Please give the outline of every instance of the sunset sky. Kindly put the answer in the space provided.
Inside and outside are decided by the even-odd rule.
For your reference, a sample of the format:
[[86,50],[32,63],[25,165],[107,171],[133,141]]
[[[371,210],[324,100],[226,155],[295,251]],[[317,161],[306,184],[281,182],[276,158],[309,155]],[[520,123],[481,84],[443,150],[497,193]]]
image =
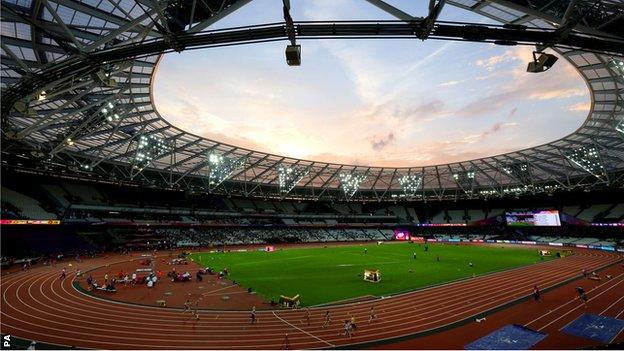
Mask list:
[[[166,55],[160,63],[154,85],[154,96],[157,109],[172,124],[193,133],[212,139],[252,149],[288,156],[330,162],[382,166],[421,166],[478,158],[538,145],[564,136],[578,128],[586,117],[590,100],[585,83],[569,63],[562,59],[550,70],[541,74],[525,73],[532,47],[500,47],[488,44],[409,40],[302,40],[302,66],[288,67],[284,56],[285,42],[199,50]],[[394,19],[363,0],[291,1],[294,20]],[[281,0],[255,0],[212,27],[217,28],[282,21]],[[447,5],[442,12],[441,20],[492,23],[478,15]],[[402,1],[388,1],[413,15],[422,16],[426,13],[426,1],[411,2],[411,9]]]

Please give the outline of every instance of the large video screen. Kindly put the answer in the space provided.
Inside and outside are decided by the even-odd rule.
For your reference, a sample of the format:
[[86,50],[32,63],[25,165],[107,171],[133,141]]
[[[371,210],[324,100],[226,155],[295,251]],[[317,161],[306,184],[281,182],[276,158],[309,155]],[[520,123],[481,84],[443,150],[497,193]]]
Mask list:
[[542,210],[539,211],[510,212],[506,213],[506,221],[508,226],[560,226],[561,224],[559,213],[557,210]]
[[410,240],[410,235],[408,231],[407,230],[395,229],[394,232],[394,239],[397,240],[402,241],[406,241]]

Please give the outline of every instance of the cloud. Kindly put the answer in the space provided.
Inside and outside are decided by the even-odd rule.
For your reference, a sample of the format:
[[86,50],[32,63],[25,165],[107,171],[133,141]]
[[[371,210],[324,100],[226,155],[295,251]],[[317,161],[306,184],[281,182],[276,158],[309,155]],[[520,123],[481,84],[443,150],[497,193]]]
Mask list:
[[[546,73],[531,76],[525,70],[532,49],[506,48],[497,55],[485,57],[480,64],[467,69],[463,65],[475,61],[475,56],[459,44],[453,51],[448,43],[388,56],[388,41],[373,45],[369,42],[322,41],[307,44],[305,65],[293,70],[274,57],[282,52],[284,47],[263,46],[252,59],[236,59],[246,55],[232,55],[243,47],[227,49],[232,51],[221,54],[219,50],[210,53],[218,57],[208,66],[180,64],[175,56],[166,56],[159,70],[155,86],[156,106],[165,119],[189,132],[234,145],[276,154],[326,162],[380,166],[412,166],[439,164],[487,156],[547,142],[573,130],[589,107],[588,98],[582,96],[584,85],[575,70],[563,60]],[[451,69],[455,63],[460,69]]]
[[395,137],[394,133],[390,132],[384,137],[378,140],[373,139],[371,143],[371,145],[372,149],[376,151],[380,151],[386,147],[389,144],[394,141]]
[[[507,50],[501,55],[492,56],[487,59],[477,60],[477,66],[491,68],[489,78],[496,77],[500,79],[512,79],[505,84],[500,86],[489,94],[475,99],[457,110],[455,114],[467,117],[482,117],[495,112],[513,101],[531,100],[546,101],[561,99],[579,98],[587,96],[587,91],[583,85],[571,86],[570,82],[578,78],[578,73],[569,65],[563,62],[544,74],[528,74],[525,69],[525,64],[531,57],[531,50],[524,47],[519,47],[511,50]],[[499,64],[504,62],[510,63],[502,67]]]
[[367,110],[362,112],[366,118],[378,120],[384,120],[393,119],[400,123],[404,123],[408,118],[412,122],[422,122],[431,121],[435,119],[442,118],[449,113],[446,109],[446,103],[442,100],[435,98],[434,99],[414,104],[407,104],[402,101],[393,101],[377,105]]
[[478,142],[480,142],[487,137],[501,132],[504,126],[508,125],[501,122],[497,122],[489,128],[479,134],[470,135],[465,137],[464,140],[469,143],[472,144]]
[[576,88],[566,88],[564,89],[557,89],[536,91],[530,94],[529,95],[529,99],[539,100],[543,100],[562,99],[571,97],[582,96],[586,95],[587,91],[582,89]]
[[569,111],[577,111],[588,112],[591,106],[591,103],[587,102],[588,103],[584,103],[580,102],[582,103],[577,103],[570,106],[568,108]]
[[484,68],[489,71],[493,71],[498,64],[513,61],[515,61],[519,59],[517,54],[512,50],[506,50],[503,54],[492,56],[486,59],[480,59],[475,62],[476,65]]
[[478,98],[458,109],[456,113],[463,116],[468,117],[477,116],[482,117],[488,113],[498,110],[511,101],[515,101],[523,96],[523,91],[515,90],[489,95],[482,98]]

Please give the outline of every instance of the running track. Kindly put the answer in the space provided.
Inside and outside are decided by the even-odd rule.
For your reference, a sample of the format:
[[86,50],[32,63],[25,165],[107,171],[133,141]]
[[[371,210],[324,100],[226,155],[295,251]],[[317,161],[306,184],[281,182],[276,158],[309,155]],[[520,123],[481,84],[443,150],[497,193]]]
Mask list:
[[[578,276],[582,269],[595,270],[617,262],[621,259],[619,255],[600,251],[578,250],[574,256],[412,292],[374,301],[311,309],[312,316],[310,326],[304,320],[304,311],[258,311],[258,324],[250,325],[249,312],[223,311],[201,311],[198,323],[182,314],[181,310],[133,305],[98,299],[75,290],[72,285],[72,274],[64,282],[58,279],[59,267],[40,267],[27,271],[3,276],[0,285],[2,293],[1,333],[56,344],[86,348],[159,349],[210,349],[256,349],[260,348],[281,349],[287,332],[290,349],[364,346],[367,342],[423,333],[480,315],[487,311],[529,295],[534,284],[547,288]],[[356,317],[358,324],[357,334],[351,340],[342,334],[343,321],[351,314]],[[108,258],[83,262],[80,267],[86,270],[113,262],[121,258]],[[612,279],[613,288],[624,286],[624,273]],[[323,328],[325,310],[330,310],[333,321],[329,327]],[[371,324],[367,324],[371,305],[375,307],[378,319]],[[541,325],[554,320],[562,314],[554,314],[540,318]]]

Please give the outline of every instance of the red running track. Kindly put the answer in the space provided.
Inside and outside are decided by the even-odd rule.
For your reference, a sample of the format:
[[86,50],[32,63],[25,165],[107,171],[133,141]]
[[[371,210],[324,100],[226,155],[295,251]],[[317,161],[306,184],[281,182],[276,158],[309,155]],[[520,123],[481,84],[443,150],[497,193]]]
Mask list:
[[[282,349],[287,332],[289,349],[347,347],[362,347],[371,342],[423,334],[475,317],[529,295],[534,284],[546,289],[578,276],[582,269],[595,270],[620,261],[620,255],[599,251],[577,250],[575,255],[565,258],[420,290],[378,300],[327,307],[311,308],[311,325],[304,322],[304,311],[279,310],[257,312],[258,323],[251,326],[248,312],[232,311],[200,311],[200,321],[192,320],[180,310],[134,305],[99,299],[74,290],[71,277],[62,281],[58,278],[58,268],[43,267],[4,276],[0,284],[2,293],[1,332],[28,339],[83,348],[130,349],[259,349]],[[347,319],[354,315],[358,323],[357,333],[350,339],[342,334],[342,320]],[[117,258],[97,259],[80,264],[82,269],[94,268],[123,258]],[[327,328],[323,327],[325,310],[330,311],[333,322]],[[379,319],[368,325],[370,306],[374,307]],[[624,279],[623,275],[613,279],[615,283]]]

